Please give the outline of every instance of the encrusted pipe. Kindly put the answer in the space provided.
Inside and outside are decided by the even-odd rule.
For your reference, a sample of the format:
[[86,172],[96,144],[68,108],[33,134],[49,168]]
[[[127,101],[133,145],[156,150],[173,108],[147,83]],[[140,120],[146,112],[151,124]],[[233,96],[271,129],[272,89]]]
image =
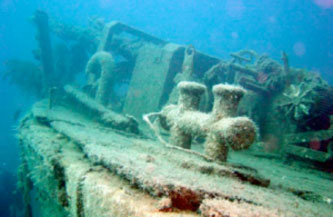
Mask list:
[[232,85],[224,84],[219,84],[214,86],[213,85],[214,103],[212,113],[215,119],[218,120],[228,117],[234,117],[236,114],[239,102],[246,92],[246,90],[241,87]]

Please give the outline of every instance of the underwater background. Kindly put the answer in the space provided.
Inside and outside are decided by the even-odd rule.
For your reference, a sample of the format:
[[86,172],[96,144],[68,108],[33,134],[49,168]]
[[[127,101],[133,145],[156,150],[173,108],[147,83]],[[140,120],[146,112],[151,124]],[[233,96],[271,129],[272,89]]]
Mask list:
[[[280,54],[283,49],[289,56],[290,64],[295,67],[307,68],[312,71],[317,71],[331,86],[333,82],[333,0],[283,0],[277,1],[269,0],[265,1],[255,0],[204,0],[200,1],[188,0],[99,0],[56,1],[48,0],[0,0],[0,72],[4,71],[4,64],[8,59],[17,58],[35,61],[31,52],[37,45],[35,38],[35,28],[30,18],[37,8],[46,12],[49,16],[62,22],[85,27],[91,17],[97,16],[102,18],[106,21],[117,20],[142,30],[150,34],[174,43],[192,45],[199,51],[221,58],[227,58],[229,53],[243,49],[251,49],[261,53],[267,53],[276,60],[280,59]],[[0,80],[0,191],[0,216],[9,216],[9,205],[18,201],[12,193],[15,189],[16,172],[19,161],[19,148],[15,137],[18,120],[30,107],[34,101],[34,97],[20,91],[14,86],[4,80]]]

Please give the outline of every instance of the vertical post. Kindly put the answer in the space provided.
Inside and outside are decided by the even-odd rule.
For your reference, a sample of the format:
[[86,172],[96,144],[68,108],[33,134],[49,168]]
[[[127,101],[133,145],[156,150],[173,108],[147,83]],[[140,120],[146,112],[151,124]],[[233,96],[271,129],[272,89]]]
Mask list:
[[289,59],[286,53],[287,52],[282,51],[281,54],[281,58],[283,62],[284,66],[284,70],[283,70],[285,75],[289,74]]
[[36,37],[38,41],[39,45],[42,65],[43,71],[43,94],[47,93],[48,89],[54,85],[54,81],[53,81],[52,77],[54,73],[54,69],[52,52],[51,43],[49,29],[48,16],[45,12],[38,10],[37,10],[34,15],[34,16],[33,20],[37,28],[37,35]]

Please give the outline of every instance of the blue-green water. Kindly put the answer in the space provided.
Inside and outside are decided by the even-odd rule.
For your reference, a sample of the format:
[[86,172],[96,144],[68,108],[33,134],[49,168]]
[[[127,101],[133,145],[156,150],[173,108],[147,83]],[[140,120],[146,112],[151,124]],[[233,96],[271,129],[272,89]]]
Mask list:
[[[243,49],[251,49],[261,53],[267,53],[275,59],[280,59],[281,49],[288,53],[291,65],[296,67],[307,68],[313,71],[318,71],[331,85],[333,81],[333,0],[283,0],[279,1],[241,0],[204,0],[200,1],[186,0],[100,0],[93,1],[87,0],[67,1],[61,0],[0,0],[0,72],[4,70],[3,63],[12,58],[17,58],[35,61],[31,51],[37,47],[37,43],[35,39],[35,28],[31,21],[31,17],[37,8],[46,12],[49,16],[62,22],[83,26],[87,25],[89,18],[95,16],[102,17],[106,21],[117,20],[142,30],[150,34],[174,43],[195,45],[196,49],[223,59],[228,57],[229,53]],[[12,193],[15,189],[15,177],[19,159],[18,145],[15,136],[15,130],[19,119],[34,101],[34,97],[20,91],[6,81],[0,80],[0,170],[1,196],[0,216],[10,216],[8,207],[17,199]]]

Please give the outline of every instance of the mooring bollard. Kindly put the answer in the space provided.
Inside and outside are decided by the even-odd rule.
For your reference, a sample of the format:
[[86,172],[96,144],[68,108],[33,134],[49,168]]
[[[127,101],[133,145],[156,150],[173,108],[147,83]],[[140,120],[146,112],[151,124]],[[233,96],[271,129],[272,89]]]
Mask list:
[[174,145],[187,149],[191,149],[191,141],[193,137],[202,136],[206,138],[205,145],[205,154],[214,160],[223,162],[227,160],[228,150],[229,145],[234,150],[240,150],[249,148],[256,138],[256,127],[253,121],[246,117],[236,117],[236,114],[239,102],[246,92],[246,90],[238,86],[225,84],[221,84],[213,86],[214,100],[213,111],[210,113],[199,112],[200,97],[207,90],[204,85],[194,82],[181,82],[178,84],[179,94],[178,105],[169,105],[163,108],[160,114],[162,120],[170,130],[171,140]]

